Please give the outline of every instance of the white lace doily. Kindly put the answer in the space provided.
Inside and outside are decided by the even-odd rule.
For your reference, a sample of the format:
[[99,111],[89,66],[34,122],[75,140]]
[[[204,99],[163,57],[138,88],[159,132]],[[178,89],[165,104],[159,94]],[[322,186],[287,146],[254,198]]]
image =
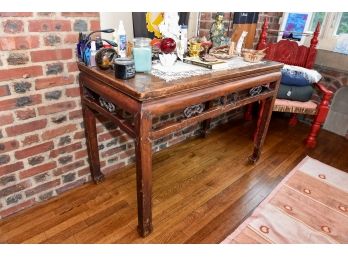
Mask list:
[[174,80],[191,77],[191,76],[195,76],[207,74],[218,71],[225,70],[234,69],[257,64],[264,63],[263,61],[256,63],[245,62],[242,57],[237,57],[227,61],[227,67],[222,68],[213,70],[195,65],[189,64],[184,63],[178,60],[174,65],[169,67],[163,66],[159,63],[153,65],[152,67],[151,74],[164,80],[167,82]]

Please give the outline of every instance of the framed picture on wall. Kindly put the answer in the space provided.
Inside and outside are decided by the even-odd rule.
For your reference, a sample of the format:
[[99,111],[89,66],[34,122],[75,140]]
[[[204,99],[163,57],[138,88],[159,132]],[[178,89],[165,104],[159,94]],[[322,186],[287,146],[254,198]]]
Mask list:
[[312,15],[313,14],[308,12],[306,13],[284,13],[284,16],[283,21],[281,27],[281,31],[282,31],[278,36],[278,41],[282,39],[288,39],[300,42],[302,44],[304,43],[305,37],[304,33],[306,33],[308,29],[311,19]]
[[[164,19],[160,19],[161,12],[132,12],[133,25],[133,29],[134,37],[145,37],[150,38],[159,37],[154,30],[150,31],[149,30],[147,24],[147,18],[151,21],[154,28],[158,26],[159,22],[160,22]],[[189,17],[190,13],[186,12],[178,12],[179,18],[179,25],[188,25]]]

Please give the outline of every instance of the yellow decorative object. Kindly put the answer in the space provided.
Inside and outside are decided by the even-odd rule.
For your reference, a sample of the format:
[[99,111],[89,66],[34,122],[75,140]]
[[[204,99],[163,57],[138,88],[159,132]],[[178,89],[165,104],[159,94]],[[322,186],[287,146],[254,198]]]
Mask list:
[[200,52],[203,50],[204,50],[202,46],[201,47],[201,43],[196,42],[194,43],[190,43],[188,50],[189,52],[189,56],[192,57],[199,57]]
[[159,38],[163,37],[162,36],[159,30],[159,24],[161,24],[164,19],[164,13],[162,12],[158,14],[154,20],[152,20],[152,12],[147,12],[146,14],[146,18],[147,30],[154,33],[155,37]]

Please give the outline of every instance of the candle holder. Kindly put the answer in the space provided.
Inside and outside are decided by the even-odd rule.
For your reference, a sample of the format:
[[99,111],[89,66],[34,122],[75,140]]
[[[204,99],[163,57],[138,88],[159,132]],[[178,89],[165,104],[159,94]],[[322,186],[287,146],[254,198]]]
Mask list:
[[191,42],[188,49],[189,53],[189,56],[192,57],[199,57],[202,50],[204,50],[200,42]]

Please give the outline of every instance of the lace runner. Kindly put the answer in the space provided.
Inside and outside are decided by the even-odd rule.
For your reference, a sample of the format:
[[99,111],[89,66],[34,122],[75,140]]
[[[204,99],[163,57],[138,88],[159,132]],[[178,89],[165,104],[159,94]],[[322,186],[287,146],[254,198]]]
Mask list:
[[151,74],[164,80],[167,82],[174,80],[195,76],[207,74],[214,72],[223,70],[234,69],[257,64],[264,63],[263,61],[256,63],[245,62],[242,57],[237,57],[230,60],[227,60],[228,66],[223,68],[213,70],[206,68],[190,64],[188,64],[178,61],[173,66],[169,67],[162,66],[160,63],[154,64],[152,67]]

